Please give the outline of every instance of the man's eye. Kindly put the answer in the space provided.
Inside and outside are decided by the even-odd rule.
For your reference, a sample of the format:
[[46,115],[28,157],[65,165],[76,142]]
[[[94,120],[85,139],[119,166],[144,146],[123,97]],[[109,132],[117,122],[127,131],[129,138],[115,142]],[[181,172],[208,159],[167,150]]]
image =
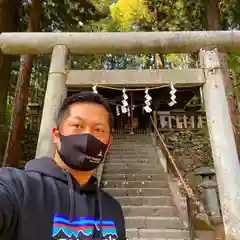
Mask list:
[[79,124],[73,124],[71,125],[75,128],[80,128],[82,126]]
[[100,128],[96,128],[95,131],[99,133],[103,133],[104,131],[104,130]]

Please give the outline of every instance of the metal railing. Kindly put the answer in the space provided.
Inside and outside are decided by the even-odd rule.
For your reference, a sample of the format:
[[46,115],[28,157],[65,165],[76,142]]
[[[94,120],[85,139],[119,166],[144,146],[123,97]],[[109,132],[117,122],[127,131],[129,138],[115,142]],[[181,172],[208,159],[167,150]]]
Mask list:
[[162,151],[167,161],[168,166],[170,165],[172,170],[174,171],[173,173],[179,180],[182,186],[183,190],[183,194],[185,195],[186,199],[187,207],[188,219],[188,223],[190,240],[194,240],[196,236],[195,231],[194,223],[193,222],[194,214],[194,210],[196,206],[194,203],[198,202],[194,194],[192,189],[188,186],[180,172],[169,150],[157,128],[154,122],[152,117],[150,115],[151,122],[153,126],[154,131],[158,140],[160,140],[156,142],[159,144]]

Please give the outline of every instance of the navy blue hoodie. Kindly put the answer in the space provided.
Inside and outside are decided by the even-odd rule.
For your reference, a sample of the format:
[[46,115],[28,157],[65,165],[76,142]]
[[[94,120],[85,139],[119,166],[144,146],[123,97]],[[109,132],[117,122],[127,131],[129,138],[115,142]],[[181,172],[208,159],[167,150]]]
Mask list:
[[122,240],[126,239],[125,234],[124,218],[120,204],[114,198],[98,188],[96,177],[92,177],[87,185],[81,187],[77,182],[70,174],[63,170],[50,158],[42,158],[30,161],[23,170],[11,168],[0,168],[0,240],[43,240],[57,239],[61,240],[70,239],[76,240],[99,239],[115,239]]

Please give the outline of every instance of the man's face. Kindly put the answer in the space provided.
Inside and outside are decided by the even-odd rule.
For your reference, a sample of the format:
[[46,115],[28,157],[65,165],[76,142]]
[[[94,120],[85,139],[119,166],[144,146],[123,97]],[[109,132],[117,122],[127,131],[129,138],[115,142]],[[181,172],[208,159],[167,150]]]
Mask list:
[[[66,136],[80,134],[85,133],[89,133],[97,138],[105,144],[108,144],[110,139],[109,113],[107,111],[103,106],[97,104],[91,103],[75,103],[69,106],[69,115],[65,119],[61,121],[60,127],[60,131],[62,135]],[[53,140],[57,145],[58,149],[60,148],[59,133],[57,129],[53,129]]]

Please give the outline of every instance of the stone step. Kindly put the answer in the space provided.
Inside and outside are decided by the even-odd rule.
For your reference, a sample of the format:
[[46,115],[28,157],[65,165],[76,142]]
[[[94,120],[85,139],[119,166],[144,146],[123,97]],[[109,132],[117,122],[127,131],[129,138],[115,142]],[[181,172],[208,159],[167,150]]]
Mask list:
[[149,164],[159,164],[159,160],[156,158],[142,158],[142,157],[137,159],[121,157],[122,158],[109,157],[105,159],[105,164],[107,165],[109,163],[133,163],[138,164],[142,163]]
[[160,164],[156,164],[146,163],[148,164],[140,163],[109,163],[104,166],[104,169],[116,170],[125,169],[133,169],[137,171],[137,169],[144,169],[149,170],[151,171],[152,169],[157,170],[162,170],[162,166]]
[[126,134],[113,134],[114,138],[119,139],[147,139],[151,138],[151,134],[149,133],[140,133],[138,134],[130,134],[132,135]]
[[171,206],[122,206],[122,209],[125,217],[129,216],[133,216],[137,217],[142,216],[148,217],[161,216],[173,217],[177,216],[177,212],[175,207]]
[[152,145],[153,144],[146,144],[139,146],[141,147],[134,145],[136,146],[128,145],[119,144],[117,145],[111,145],[110,150],[109,148],[109,152],[113,151],[120,152],[134,152],[132,151],[137,152],[143,153],[147,152],[152,153],[150,152],[155,152],[155,150]]
[[139,134],[135,135],[125,135],[119,136],[113,135],[113,139],[117,141],[127,141],[142,142],[148,142],[152,141],[152,139],[150,135],[151,134],[142,135],[142,136]]
[[128,147],[123,147],[120,145],[116,146],[112,145],[109,150],[109,152],[113,152],[112,151],[120,153],[121,152],[131,152],[135,151],[133,152],[146,153],[154,153],[155,151],[155,150],[152,145],[146,146],[141,148],[137,147],[127,146]]
[[[145,150],[154,149],[153,146],[153,142],[144,143],[136,142],[127,142],[121,141],[117,142],[113,141],[113,143],[110,148],[110,149],[114,149],[118,151],[118,150],[123,149],[135,149],[141,151]],[[138,149],[138,146],[140,146],[143,148]]]
[[116,197],[116,200],[122,205],[142,206],[142,205],[149,206],[154,206],[165,205],[174,206],[174,204],[171,196],[146,196],[148,197],[140,196],[124,196],[122,197]]
[[151,180],[155,181],[160,180],[167,180],[166,177],[167,176],[163,173],[152,174],[152,173],[143,174],[139,173],[129,174],[120,174],[104,173],[102,177],[102,180],[116,180],[123,181],[121,180],[134,181],[142,181]]
[[166,240],[170,238],[171,239],[189,239],[189,234],[188,230],[174,229],[143,229],[131,228],[133,229],[128,229],[126,230],[126,234],[128,239],[142,239],[140,238],[152,239],[161,238]]
[[131,152],[125,153],[127,152],[121,153],[109,152],[107,157],[110,158],[131,158],[135,159],[142,158],[157,158],[156,153],[149,154],[145,153],[138,153],[134,152],[130,153]]
[[117,148],[111,147],[109,151],[109,153],[120,153],[118,154],[125,153],[130,153],[134,152],[140,154],[144,154],[151,153],[149,154],[155,153],[155,151],[153,147],[152,146],[141,148],[137,148],[129,147],[123,148],[119,146]]
[[151,137],[150,133],[140,133],[138,134],[129,135],[123,134],[113,134],[114,139],[122,139],[124,140],[129,139],[133,139],[137,140],[141,139],[142,140],[151,139]]
[[123,181],[113,180],[109,181],[105,180],[106,181],[102,181],[104,187],[109,188],[143,188],[141,187],[148,188],[163,188],[168,187],[168,185],[167,181],[154,181],[150,180],[146,181]]
[[[178,238],[172,239],[174,238],[154,238],[154,240],[190,240],[190,238]],[[127,238],[127,240],[150,240],[147,238]]]
[[123,189],[117,188],[104,188],[104,191],[115,197],[122,196],[170,196],[170,190],[167,188],[140,188],[142,189],[136,188],[121,188]]
[[152,139],[150,135],[151,134],[144,136],[136,135],[126,136],[128,135],[122,136],[121,137],[115,136],[113,134],[113,139],[117,141],[123,141],[138,142],[148,142],[152,141]]
[[155,174],[163,174],[163,169],[159,168],[144,168],[144,166],[136,168],[119,168],[121,169],[113,168],[105,166],[103,170],[103,174],[109,173],[114,174],[137,174],[135,173],[142,174],[146,174],[150,175]]
[[[136,164],[137,163],[143,163],[149,164],[147,163],[159,165],[159,160],[155,157],[127,157],[123,156],[119,157],[112,156],[108,156],[105,160],[105,163],[130,163],[130,164],[132,163]],[[108,164],[106,164],[107,167]]]
[[138,141],[131,139],[133,140],[129,139],[113,139],[113,143],[112,146],[122,145],[131,146],[141,146],[152,145],[152,138],[151,140],[143,141]]
[[179,217],[142,217],[136,216],[138,217],[125,217],[125,224],[127,229],[131,228],[150,229],[166,228],[171,229],[184,229],[184,227]]
[[[160,237],[153,237],[155,238],[148,237],[147,238],[145,237],[127,237],[128,240],[149,240],[149,238],[151,239],[158,240],[190,240],[190,237],[187,237],[187,236],[183,238],[179,237],[181,238],[175,237],[177,238],[174,238],[170,237],[172,238],[166,237],[168,238],[164,237],[163,239],[160,235]],[[215,236],[214,238],[214,233],[209,231],[201,231],[201,232],[200,236],[198,233],[198,237],[195,238],[195,240],[216,240]],[[185,231],[187,231],[186,229]],[[198,230],[197,232],[199,232]],[[127,232],[128,234],[128,231]],[[132,232],[131,233],[132,235]]]
[[153,157],[155,156],[156,158],[156,153],[152,151],[150,152],[138,152],[137,150],[135,151],[129,151],[131,150],[127,151],[126,150],[124,151],[119,151],[111,150],[108,152],[108,156],[123,156],[121,155],[128,156],[137,156],[141,157],[139,156],[146,157]]

